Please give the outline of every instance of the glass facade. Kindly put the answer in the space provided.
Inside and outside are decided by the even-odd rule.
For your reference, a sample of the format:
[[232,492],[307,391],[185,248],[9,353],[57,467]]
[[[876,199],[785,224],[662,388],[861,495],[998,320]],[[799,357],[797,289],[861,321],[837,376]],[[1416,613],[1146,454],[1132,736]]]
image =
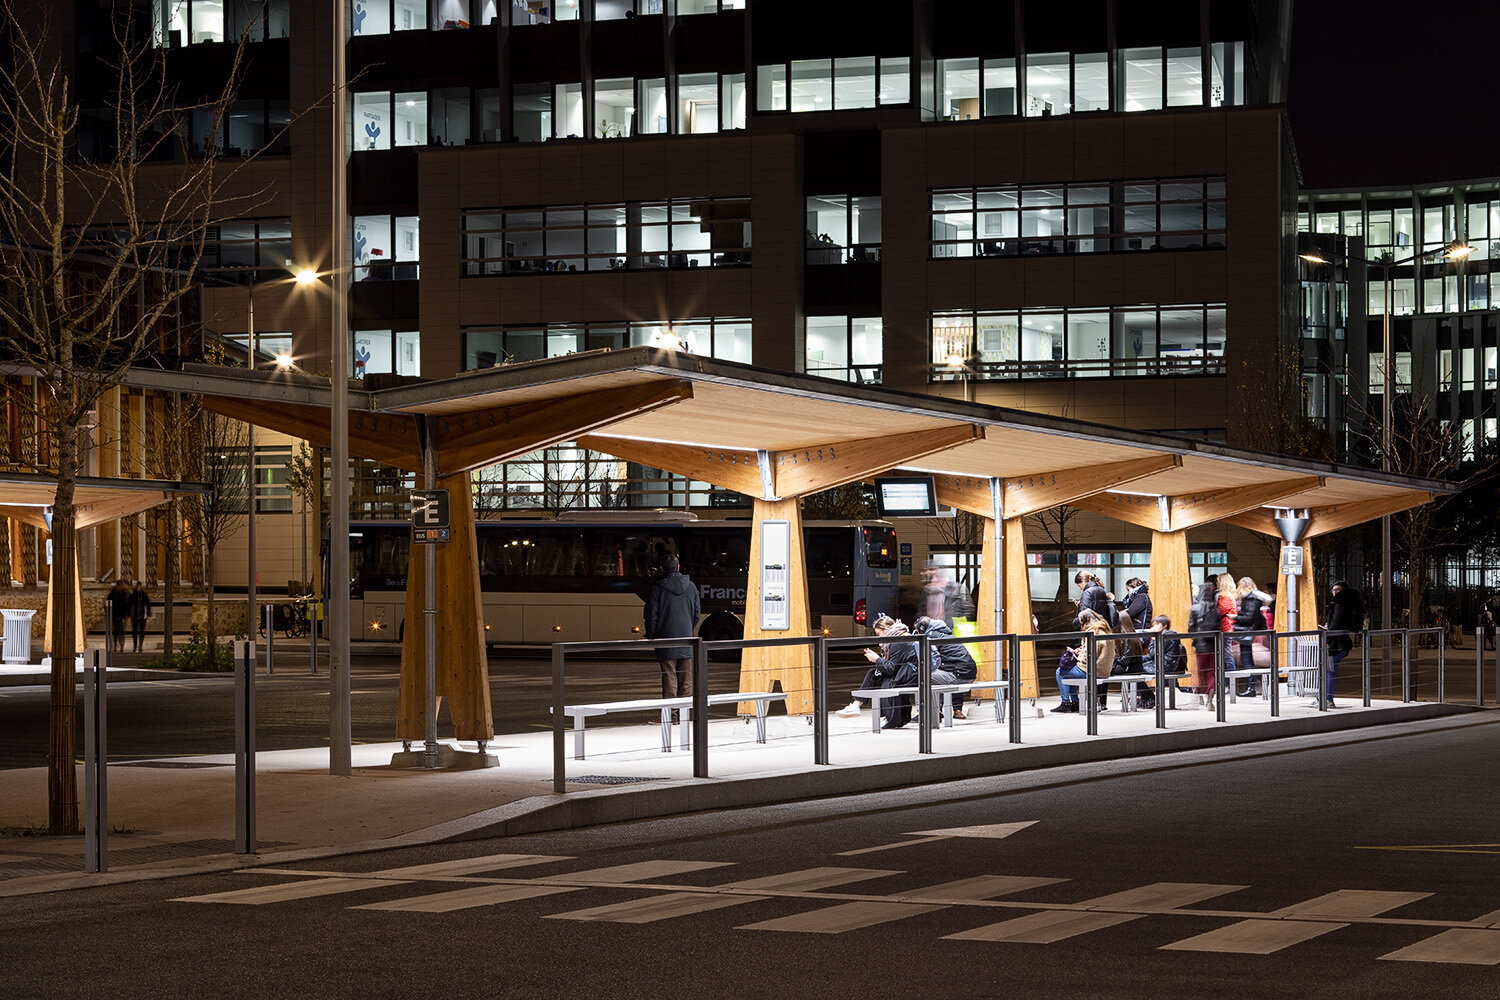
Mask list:
[[838,316],[810,316],[806,318],[806,342],[804,370],[807,374],[861,384],[880,384],[882,380],[883,342],[883,320],[879,317]]
[[354,280],[402,280],[419,278],[419,270],[416,262],[420,260],[419,218],[415,216],[396,216],[373,215],[355,217],[353,221],[352,259]]
[[881,197],[874,196],[824,195],[807,197],[806,260],[808,264],[834,264],[872,262],[880,259],[881,235]]
[[555,323],[544,326],[464,330],[465,370],[488,368],[498,365],[561,356],[590,350],[648,346],[666,347],[748,364],[752,359],[751,323],[747,318],[716,318],[607,323]]

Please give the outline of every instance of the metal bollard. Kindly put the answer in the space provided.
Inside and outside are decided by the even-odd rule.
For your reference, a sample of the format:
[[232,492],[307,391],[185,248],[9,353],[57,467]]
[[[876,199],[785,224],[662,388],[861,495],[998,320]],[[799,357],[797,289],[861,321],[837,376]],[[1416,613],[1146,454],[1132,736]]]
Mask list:
[[929,637],[924,633],[918,637],[918,702],[921,714],[918,727],[919,753],[928,754],[933,753],[932,732],[937,722],[931,689],[931,647]]
[[256,828],[255,779],[256,767],[255,670],[256,659],[254,641],[240,640],[234,643],[235,697],[235,852],[241,854],[256,853]]
[[[709,778],[708,761],[708,721],[707,709],[708,673],[708,656],[702,637],[695,637],[693,643],[694,674],[690,725],[692,729],[694,777],[699,778]],[[816,690],[814,696],[815,718],[819,713],[817,708],[818,698]],[[822,711],[826,712],[826,694]]]
[[1363,707],[1371,707],[1372,695],[1371,656],[1371,636],[1366,632],[1362,637],[1362,683]]
[[1483,692],[1483,666],[1484,632],[1483,626],[1477,626],[1475,630],[1476,661],[1475,666],[1475,674],[1476,692],[1475,701],[1476,707],[1483,707],[1484,703]]
[[1328,663],[1329,657],[1327,632],[1320,632],[1318,638],[1317,704],[1319,711],[1327,711],[1329,706],[1328,688]]
[[1270,702],[1271,718],[1277,718],[1280,714],[1280,672],[1279,655],[1280,643],[1274,634],[1269,639],[1269,663],[1271,672],[1267,679],[1269,687],[1268,693]]
[[1437,634],[1437,664],[1438,682],[1437,687],[1438,691],[1437,700],[1439,704],[1445,703],[1445,644],[1446,636],[1444,631],[1440,630]]
[[316,606],[309,602],[308,606],[313,609],[309,612],[308,632],[309,636],[309,653],[310,673],[313,677],[317,675],[317,641],[318,623]]
[[1225,661],[1228,641],[1221,632],[1219,641],[1215,643],[1215,699],[1216,721],[1221,722],[1227,722],[1227,714],[1225,690]]
[[1412,695],[1411,660],[1411,640],[1410,630],[1404,630],[1401,636],[1402,644],[1401,666],[1402,676],[1402,703],[1409,703],[1413,700]]
[[1087,703],[1086,709],[1087,735],[1098,735],[1097,686],[1096,674],[1097,666],[1097,651],[1094,641],[1095,637],[1091,632],[1086,639],[1086,676],[1083,690]]
[[819,635],[814,642],[814,662],[813,666],[814,704],[813,727],[814,749],[814,765],[829,765],[829,725],[827,695],[828,673],[828,653],[827,638]]
[[552,716],[553,738],[552,742],[554,769],[553,778],[553,790],[560,795],[566,791],[566,780],[564,694],[565,672],[565,659],[561,644],[554,643],[552,649]]
[[1010,713],[1009,720],[1009,740],[1013,745],[1022,743],[1020,715],[1021,671],[1021,639],[1015,635],[1009,641],[1009,648],[1007,686]]
[[266,672],[269,677],[273,674],[273,657],[274,637],[273,624],[274,620],[273,605],[267,604],[264,608],[265,623],[264,623],[266,643],[265,650]]
[[1155,677],[1155,724],[1157,729],[1166,729],[1165,713],[1167,698],[1165,675],[1164,649],[1168,633],[1162,633],[1156,637],[1153,647],[1153,665]]
[[106,650],[92,649],[87,651],[84,675],[85,687],[84,720],[85,794],[85,847],[84,870],[90,873],[107,872],[108,819],[107,798],[107,743],[106,674],[107,654]]

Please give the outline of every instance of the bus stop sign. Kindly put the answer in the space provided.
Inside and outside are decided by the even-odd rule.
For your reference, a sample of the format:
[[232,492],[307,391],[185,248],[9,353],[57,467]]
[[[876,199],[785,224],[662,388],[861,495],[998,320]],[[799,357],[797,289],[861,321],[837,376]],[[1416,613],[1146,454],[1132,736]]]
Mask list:
[[411,518],[414,542],[431,544],[449,541],[450,535],[450,524],[449,491],[445,489],[416,491],[410,495]]
[[1303,552],[1300,545],[1283,545],[1280,554],[1280,574],[1286,576],[1301,576],[1303,572]]

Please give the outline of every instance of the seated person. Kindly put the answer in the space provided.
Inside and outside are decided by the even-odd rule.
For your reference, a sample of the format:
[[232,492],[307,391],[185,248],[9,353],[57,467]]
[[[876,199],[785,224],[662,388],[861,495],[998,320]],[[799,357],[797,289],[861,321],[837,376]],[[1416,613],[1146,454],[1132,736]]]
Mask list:
[[[1110,672],[1110,676],[1133,674],[1142,674],[1147,672],[1142,644],[1136,633],[1134,622],[1128,613],[1119,612],[1119,633],[1130,638],[1122,638],[1119,644],[1119,652]],[[1137,695],[1139,707],[1154,707],[1154,700],[1140,695],[1141,686],[1137,686]],[[1130,695],[1125,686],[1121,686],[1122,711],[1126,700]]]
[[1080,647],[1066,648],[1060,658],[1055,675],[1061,696],[1061,703],[1050,711],[1054,714],[1069,713],[1077,713],[1079,709],[1078,693],[1087,675],[1085,669],[1079,662],[1082,652]]
[[[974,681],[977,675],[977,664],[965,646],[958,643],[936,644],[941,640],[951,639],[954,635],[944,620],[925,617],[917,618],[914,624],[914,634],[926,634],[933,641],[931,657],[931,679],[934,684],[954,684]],[[964,692],[955,692],[951,694],[954,719],[965,719],[962,707],[965,696]]]
[[[885,689],[914,685],[917,681],[917,644],[912,642],[881,643],[878,653],[868,647],[863,650],[866,659],[873,664],[860,685],[861,689]],[[882,700],[883,729],[899,729],[911,721],[912,713],[911,699],[908,695]],[[882,637],[893,638],[908,635],[910,631],[903,622],[883,615],[874,624],[874,628]],[[845,717],[857,716],[864,703],[857,699],[836,714]]]
[[[1182,643],[1171,631],[1171,621],[1169,615],[1155,615],[1147,634],[1152,637],[1147,640],[1144,656],[1144,667],[1147,673],[1154,673],[1155,653],[1156,645],[1159,640],[1162,644],[1163,669],[1167,675],[1180,674],[1185,670],[1186,653]],[[1144,708],[1151,708],[1155,706],[1155,695],[1148,691],[1141,695],[1140,705]],[[1167,681],[1171,685],[1177,681]]]

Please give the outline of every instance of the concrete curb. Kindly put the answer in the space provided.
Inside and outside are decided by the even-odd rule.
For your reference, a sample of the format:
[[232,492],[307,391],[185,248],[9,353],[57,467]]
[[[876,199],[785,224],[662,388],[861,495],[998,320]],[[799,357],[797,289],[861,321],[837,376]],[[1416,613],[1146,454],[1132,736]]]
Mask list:
[[758,806],[1053,768],[1248,744],[1288,738],[1410,723],[1487,711],[1469,706],[1420,703],[1370,711],[1329,713],[1307,718],[1283,719],[1205,729],[1187,729],[1037,746],[1009,746],[996,750],[939,756],[917,755],[871,764],[820,767],[801,772],[772,772],[727,779],[693,779],[532,797],[401,835],[373,841],[245,855],[216,855],[114,870],[103,874],[72,873],[29,877],[0,882],[0,898],[4,898],[263,867],[395,849],[539,833],[712,810]]
[[[161,680],[197,676],[231,676],[228,674],[214,674],[172,670],[151,670],[127,667],[110,667],[106,678],[109,683]],[[0,672],[0,687],[23,686],[50,686],[51,674],[38,668],[34,672],[24,673]],[[78,685],[84,684],[84,675],[82,670],[76,670],[75,675]]]

